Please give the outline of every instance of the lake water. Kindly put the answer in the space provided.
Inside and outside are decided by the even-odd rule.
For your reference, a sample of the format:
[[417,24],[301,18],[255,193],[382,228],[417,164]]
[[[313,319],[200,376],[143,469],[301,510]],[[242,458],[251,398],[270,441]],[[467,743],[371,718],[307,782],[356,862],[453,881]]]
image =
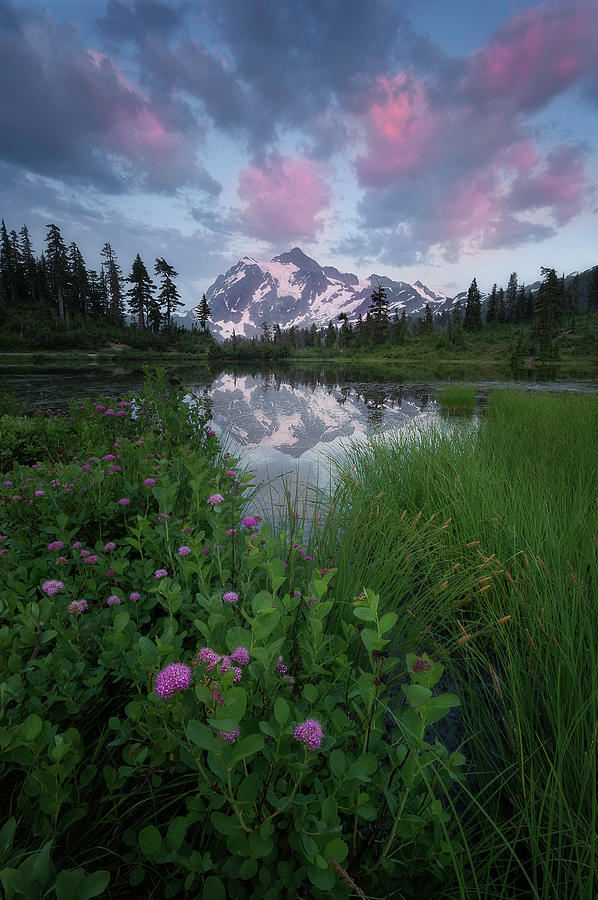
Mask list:
[[[289,365],[267,370],[238,367],[218,371],[205,368],[176,370],[188,392],[189,402],[202,405],[212,416],[212,425],[232,455],[239,455],[260,482],[265,482],[258,500],[267,507],[283,503],[284,485],[290,477],[303,499],[317,483],[324,488],[329,481],[330,467],[327,461],[331,454],[342,454],[345,444],[396,429],[413,429],[441,419],[440,390],[449,382],[433,380],[383,380],[365,372],[331,366],[302,367]],[[106,393],[122,395],[142,384],[143,375],[122,370],[96,370],[73,373],[45,373],[41,371],[10,371],[0,375],[2,389],[31,409],[64,406],[70,397],[95,396]],[[483,409],[489,391],[496,388],[513,387],[530,390],[598,392],[598,383],[589,381],[507,381],[470,380],[476,391],[476,414]]]

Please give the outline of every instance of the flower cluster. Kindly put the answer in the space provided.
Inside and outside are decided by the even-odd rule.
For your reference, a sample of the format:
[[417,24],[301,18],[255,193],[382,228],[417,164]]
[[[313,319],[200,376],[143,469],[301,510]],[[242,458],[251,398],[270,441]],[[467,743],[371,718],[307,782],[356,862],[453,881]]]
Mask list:
[[117,596],[119,595],[112,595],[108,597],[107,601],[106,601],[108,606],[119,605],[121,604],[121,599]]
[[64,589],[64,583],[58,580],[49,580],[44,582],[42,586],[42,590],[49,596],[53,595]]
[[190,686],[192,673],[190,667],[181,663],[171,663],[158,673],[155,678],[154,689],[157,695],[162,698],[172,697],[174,692],[185,690]]
[[323,731],[320,722],[316,719],[310,718],[296,728],[294,734],[297,741],[304,743],[312,750],[320,748],[323,736]]
[[82,599],[80,600],[75,600],[70,603],[67,608],[69,613],[74,614],[80,614],[89,608],[86,599]]
[[235,603],[239,600],[238,594],[234,591],[229,591],[224,593],[222,598],[223,602],[228,603]]
[[224,497],[221,494],[217,493],[212,495],[206,499],[207,503],[213,506],[220,503],[224,501]]
[[422,658],[419,658],[414,662],[413,667],[413,672],[422,672],[431,670],[432,666],[428,661]]
[[242,669],[231,664],[236,661],[240,665],[246,665],[249,661],[249,654],[246,648],[242,647],[238,647],[230,656],[218,654],[209,647],[204,647],[200,649],[197,658],[198,662],[206,664],[206,672],[211,673],[214,669],[221,674],[225,674],[231,667],[235,673],[233,682],[237,683],[241,680],[242,674]]
[[240,735],[240,730],[241,729],[237,728],[231,731],[220,731],[220,737],[224,740],[230,744],[234,744]]

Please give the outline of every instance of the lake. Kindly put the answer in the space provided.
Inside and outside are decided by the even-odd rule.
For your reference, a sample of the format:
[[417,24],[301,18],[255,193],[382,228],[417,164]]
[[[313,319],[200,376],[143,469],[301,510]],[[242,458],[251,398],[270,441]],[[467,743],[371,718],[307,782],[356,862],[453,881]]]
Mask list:
[[[293,491],[298,484],[301,497],[318,484],[325,487],[329,480],[328,456],[341,453],[347,443],[398,428],[414,429],[442,419],[442,409],[438,398],[442,387],[451,382],[423,378],[418,371],[418,379],[385,380],[363,370],[327,365],[300,366],[290,364],[268,369],[238,366],[221,369],[205,367],[187,367],[174,370],[188,390],[189,402],[202,405],[212,417],[212,425],[230,454],[238,455],[264,485],[258,501],[266,507],[284,502],[283,484],[292,476]],[[122,369],[102,370],[93,368],[80,372],[45,372],[38,370],[5,370],[0,376],[2,389],[29,409],[63,407],[71,397],[97,396],[106,393],[122,395],[142,384],[143,374]],[[514,381],[468,380],[477,393],[475,416],[484,408],[488,392],[496,388],[515,387],[528,390],[598,392],[598,383],[591,381],[539,381]]]

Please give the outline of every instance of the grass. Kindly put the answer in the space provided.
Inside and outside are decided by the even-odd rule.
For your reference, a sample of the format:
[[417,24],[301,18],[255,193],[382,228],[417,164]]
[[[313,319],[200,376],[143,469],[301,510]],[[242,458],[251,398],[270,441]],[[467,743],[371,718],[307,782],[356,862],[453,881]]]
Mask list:
[[442,896],[498,898],[594,898],[597,894],[598,632],[595,603],[598,580],[598,466],[598,403],[596,397],[579,395],[536,395],[504,390],[490,395],[486,421],[476,431],[471,424],[416,430],[353,447],[335,462],[339,485],[332,499],[322,499],[315,515],[319,525],[312,538],[319,559],[327,557],[339,567],[334,589],[340,611],[347,608],[357,589],[368,587],[379,593],[386,607],[400,612],[396,643],[432,652],[444,661],[464,703],[462,719],[451,723],[453,741],[462,740],[470,765],[470,794],[458,803],[464,852],[453,860],[455,877]]
[[439,398],[441,406],[445,411],[452,412],[472,412],[475,406],[476,393],[474,388],[466,385],[459,384],[444,387],[440,392]]

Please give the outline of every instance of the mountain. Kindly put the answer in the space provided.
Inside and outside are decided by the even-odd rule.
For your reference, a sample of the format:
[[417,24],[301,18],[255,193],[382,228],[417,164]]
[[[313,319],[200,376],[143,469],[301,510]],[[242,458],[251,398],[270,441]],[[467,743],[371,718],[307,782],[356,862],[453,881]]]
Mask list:
[[393,280],[383,275],[372,274],[365,281],[350,273],[343,273],[331,266],[321,266],[297,247],[266,262],[260,262],[248,256],[242,258],[207,289],[206,295],[211,311],[210,328],[217,338],[231,337],[234,328],[237,335],[248,337],[260,334],[263,321],[287,329],[292,326],[307,328],[314,324],[320,328],[337,319],[339,313],[345,313],[351,322],[355,322],[360,314],[365,318],[371,301],[371,294],[379,285],[386,288],[390,314],[405,312],[407,316],[422,316],[428,302],[434,315],[453,307],[454,299],[432,290],[419,281],[414,284]]

